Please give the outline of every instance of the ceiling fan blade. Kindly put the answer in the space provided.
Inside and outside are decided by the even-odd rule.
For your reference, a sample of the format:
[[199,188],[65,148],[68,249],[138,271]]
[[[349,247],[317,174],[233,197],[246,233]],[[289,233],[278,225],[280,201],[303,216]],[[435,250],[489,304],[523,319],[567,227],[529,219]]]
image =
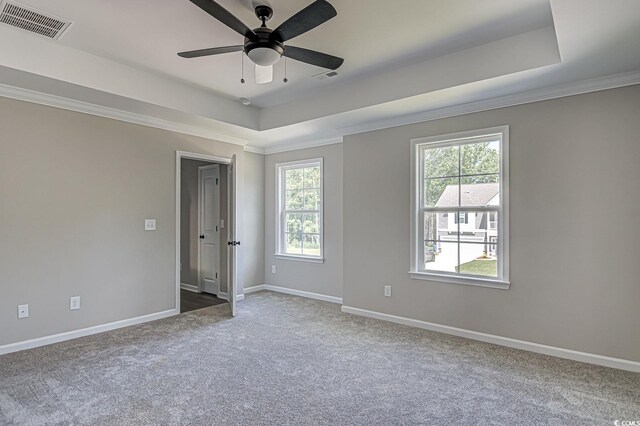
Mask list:
[[235,45],[237,46],[232,46],[209,48],[183,52],[178,53],[178,56],[185,58],[194,58],[198,57],[215,55],[233,52],[242,51],[245,47],[241,45]]
[[316,1],[292,16],[273,31],[272,37],[282,42],[284,42],[300,35],[320,25],[334,17],[337,16],[337,12],[333,6],[325,0],[316,0]]
[[284,56],[296,60],[329,69],[334,70],[338,68],[343,64],[344,60],[343,58],[338,57],[315,51],[288,45],[285,47]]
[[194,4],[225,25],[242,35],[251,39],[257,39],[257,36],[254,31],[219,4],[212,0],[189,0]]
[[265,66],[255,65],[255,80],[257,84],[265,84],[269,83],[273,81],[273,66]]

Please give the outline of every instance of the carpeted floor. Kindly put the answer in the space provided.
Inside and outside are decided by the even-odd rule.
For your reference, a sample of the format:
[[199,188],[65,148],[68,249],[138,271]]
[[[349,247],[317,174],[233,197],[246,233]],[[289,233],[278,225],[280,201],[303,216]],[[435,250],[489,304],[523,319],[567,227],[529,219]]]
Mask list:
[[288,425],[512,424],[613,424],[614,420],[640,420],[640,375],[525,352],[340,313],[338,305],[269,292],[251,294],[239,305],[239,315],[233,319],[227,317],[228,305],[220,305],[137,326],[0,357],[0,424],[28,425],[57,424],[150,425],[192,424],[197,425]]

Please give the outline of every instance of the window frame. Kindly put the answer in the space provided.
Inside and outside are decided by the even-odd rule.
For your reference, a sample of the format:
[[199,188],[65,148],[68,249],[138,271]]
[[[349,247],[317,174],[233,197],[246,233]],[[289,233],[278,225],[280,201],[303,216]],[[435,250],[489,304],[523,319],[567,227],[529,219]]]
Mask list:
[[[275,251],[274,256],[279,259],[316,263],[324,263],[324,176],[323,157],[275,163],[276,186],[275,221],[276,221],[275,246]],[[287,170],[308,168],[306,167],[320,167],[320,206],[319,210],[300,210],[299,213],[318,213],[318,218],[320,250],[320,255],[289,254],[285,252],[285,221],[286,213],[292,211],[285,208],[286,195],[285,174]]]
[[[414,279],[425,280],[502,289],[510,288],[509,273],[509,125],[482,129],[411,139],[410,143],[411,155],[411,202],[410,233],[411,239],[409,276]],[[422,270],[424,263],[424,230],[423,215],[425,211],[424,202],[424,162],[422,154],[424,147],[437,148],[482,142],[488,140],[495,141],[497,136],[500,140],[500,163],[499,180],[500,204],[498,208],[466,207],[447,208],[451,211],[482,212],[498,211],[498,239],[497,243],[498,265],[497,277],[486,277],[449,272],[429,272]]]

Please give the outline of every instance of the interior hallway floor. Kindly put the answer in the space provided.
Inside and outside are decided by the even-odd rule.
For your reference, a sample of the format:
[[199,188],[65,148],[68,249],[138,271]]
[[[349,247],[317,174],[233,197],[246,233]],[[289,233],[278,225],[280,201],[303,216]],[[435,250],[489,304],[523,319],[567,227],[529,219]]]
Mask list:
[[270,292],[258,292],[238,304],[238,317],[230,318],[228,303],[152,322],[0,357],[0,424],[40,425],[51,424],[165,425],[174,424],[207,425],[293,425],[528,424],[613,424],[614,420],[640,420],[640,374],[575,362],[341,313],[339,305]]
[[226,301],[214,295],[206,293],[197,293],[182,289],[180,290],[180,304],[181,308],[179,312],[183,313],[195,310],[226,303]]

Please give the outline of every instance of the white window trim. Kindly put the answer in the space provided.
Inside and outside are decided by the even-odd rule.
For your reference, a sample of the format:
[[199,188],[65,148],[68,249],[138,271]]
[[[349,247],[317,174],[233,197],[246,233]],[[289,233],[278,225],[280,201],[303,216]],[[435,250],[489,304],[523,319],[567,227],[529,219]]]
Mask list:
[[[410,251],[410,267],[409,274],[411,278],[416,279],[502,289],[509,289],[510,285],[509,276],[509,125],[490,128],[414,139],[410,140],[411,152],[411,206],[410,229],[411,244]],[[436,272],[424,272],[419,269],[420,250],[424,250],[422,243],[418,237],[422,208],[421,181],[423,173],[419,167],[421,160],[417,153],[423,145],[441,146],[458,145],[461,141],[479,139],[497,134],[501,135],[501,154],[500,187],[501,207],[499,213],[498,233],[499,237],[498,243],[499,275],[497,279]]]
[[[277,259],[315,263],[324,263],[324,176],[323,157],[317,158],[277,163],[275,165],[276,184],[275,223],[276,236],[275,234],[275,251],[274,255]],[[313,256],[289,254],[283,252],[283,236],[284,232],[283,223],[284,204],[283,187],[283,183],[284,171],[288,169],[316,166],[320,166],[320,199],[319,224],[320,252],[320,256]]]

